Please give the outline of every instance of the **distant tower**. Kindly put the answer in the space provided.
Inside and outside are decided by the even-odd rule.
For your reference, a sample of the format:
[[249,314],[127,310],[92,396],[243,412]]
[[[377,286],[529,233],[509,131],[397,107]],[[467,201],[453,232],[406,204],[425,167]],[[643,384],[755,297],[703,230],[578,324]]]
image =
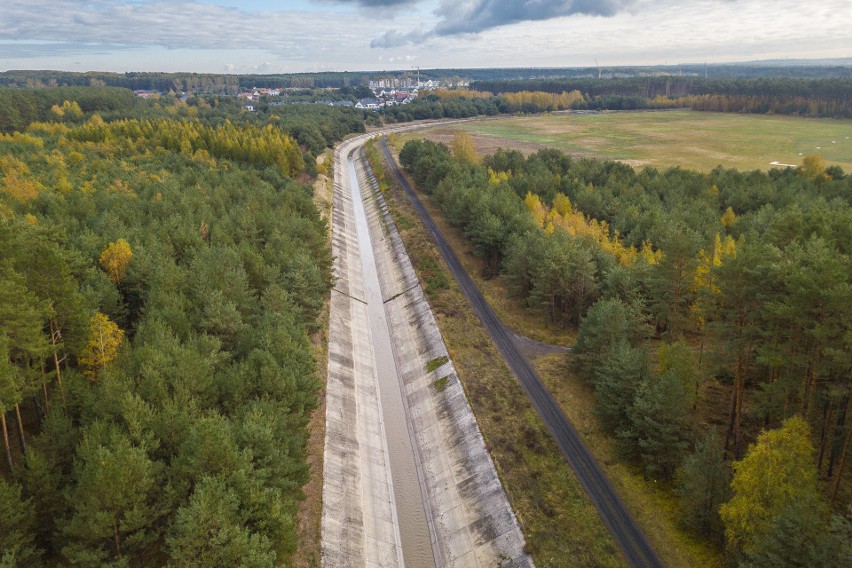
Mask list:
[[602,71],[600,66],[599,65],[598,61],[595,56],[595,61],[598,72],[598,79],[601,79],[602,75]]

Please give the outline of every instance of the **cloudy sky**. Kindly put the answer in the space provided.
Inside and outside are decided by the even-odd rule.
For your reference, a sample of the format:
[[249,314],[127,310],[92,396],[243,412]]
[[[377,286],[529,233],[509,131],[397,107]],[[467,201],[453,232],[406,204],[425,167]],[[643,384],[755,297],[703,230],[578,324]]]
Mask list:
[[594,66],[643,65],[759,60],[852,57],[852,0],[227,0],[0,0],[0,70],[27,69],[264,73],[333,70],[372,70],[447,67],[539,67]]

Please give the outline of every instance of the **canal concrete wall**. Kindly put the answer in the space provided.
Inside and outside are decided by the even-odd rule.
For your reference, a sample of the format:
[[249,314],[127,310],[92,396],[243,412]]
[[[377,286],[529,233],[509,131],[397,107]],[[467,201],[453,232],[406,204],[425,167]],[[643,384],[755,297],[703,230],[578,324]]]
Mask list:
[[335,154],[332,220],[332,248],[335,283],[331,293],[328,360],[328,380],[326,392],[326,427],[322,524],[322,566],[330,568],[357,567],[401,567],[403,563],[375,366],[372,354],[370,326],[365,298],[360,254],[345,156],[361,142],[357,139],[342,145]]
[[[524,539],[495,470],[436,323],[377,184],[361,156],[357,165],[392,345],[403,396],[435,561],[438,568],[511,566],[532,567],[532,561],[524,551]],[[369,347],[369,330],[351,201],[346,158],[363,143],[363,136],[341,145],[335,153],[335,179],[332,236],[336,285],[332,291],[327,396],[327,421],[322,538],[323,566],[400,566],[402,559],[386,444],[380,438],[384,436],[374,365],[362,352]]]
[[401,379],[426,504],[437,564],[444,567],[481,566],[532,566],[531,560],[524,552],[524,540],[486,447],[433,315],[377,183],[367,166],[360,171],[362,192],[371,189],[371,198],[365,203],[397,366]]

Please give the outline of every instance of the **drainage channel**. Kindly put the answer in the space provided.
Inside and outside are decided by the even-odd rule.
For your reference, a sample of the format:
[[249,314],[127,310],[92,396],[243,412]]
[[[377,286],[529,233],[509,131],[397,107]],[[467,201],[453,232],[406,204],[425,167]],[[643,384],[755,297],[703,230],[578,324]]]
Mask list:
[[405,565],[409,568],[434,568],[435,566],[421,490],[407,418],[403,403],[399,376],[394,357],[368,224],[367,216],[353,158],[350,154],[348,165],[359,248],[363,266],[363,277],[376,369],[378,378],[382,411],[402,548]]

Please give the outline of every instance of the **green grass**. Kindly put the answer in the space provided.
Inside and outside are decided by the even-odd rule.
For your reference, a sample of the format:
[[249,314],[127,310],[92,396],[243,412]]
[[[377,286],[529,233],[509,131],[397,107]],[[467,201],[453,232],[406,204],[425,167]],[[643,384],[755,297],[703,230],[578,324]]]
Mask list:
[[434,382],[434,387],[438,392],[442,392],[445,390],[449,383],[450,376],[448,375]]
[[449,360],[447,356],[441,356],[431,360],[427,362],[426,369],[427,373],[431,372],[435,370],[445,364]]
[[499,147],[518,149],[528,153],[543,147],[557,148],[572,155],[625,161],[635,166],[651,165],[658,168],[674,166],[707,171],[719,165],[742,170],[771,170],[773,161],[789,164],[800,164],[804,155],[821,154],[829,165],[840,165],[847,173],[852,172],[852,120],[816,119],[789,116],[716,113],[677,110],[661,112],[633,112],[586,114],[551,114],[468,122],[422,131],[413,136],[447,140],[455,130],[466,130],[474,135],[480,153],[487,154]]

